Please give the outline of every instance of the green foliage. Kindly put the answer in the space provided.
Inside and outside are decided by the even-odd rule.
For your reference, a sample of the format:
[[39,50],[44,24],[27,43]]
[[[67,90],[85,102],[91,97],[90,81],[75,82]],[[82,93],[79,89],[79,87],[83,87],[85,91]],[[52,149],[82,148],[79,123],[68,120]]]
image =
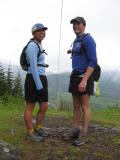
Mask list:
[[23,98],[23,87],[21,78],[19,72],[15,78],[14,75],[12,71],[11,67],[9,64],[7,71],[4,71],[4,69],[1,63],[0,66],[0,99],[2,99],[2,103],[4,103],[4,104],[8,102],[9,101],[8,98],[9,96],[14,95],[12,96]]
[[61,100],[60,100],[58,104],[58,111],[67,111],[68,112],[72,111],[71,103],[69,101]]
[[92,119],[93,121],[101,123],[102,125],[111,126],[116,127],[114,126],[118,126],[120,125],[119,121],[120,123],[120,108],[118,107],[109,107],[105,108],[101,108],[103,109],[97,111],[97,110],[94,111],[93,109],[92,115]]
[[0,64],[0,96],[4,95],[6,91],[7,88],[6,83],[6,79],[4,69],[1,63]]
[[13,89],[13,93],[12,93],[14,96],[21,97],[22,99],[23,95],[23,89],[22,82],[19,71],[16,77],[15,77]]
[[78,148],[74,146],[69,146],[69,150],[70,154],[78,155],[80,152],[80,148]]
[[15,105],[16,107],[16,105],[19,106],[23,105],[23,101],[19,96],[17,97],[12,96],[14,95],[10,95],[6,93],[5,95],[4,93],[4,95],[0,97],[0,105],[5,107],[9,106],[13,106],[13,109]]
[[53,108],[55,109],[52,108],[49,108],[47,111],[47,116],[54,116],[52,117],[56,116],[59,117],[57,116],[67,117],[65,118],[70,117],[72,116],[72,112],[64,111],[60,111],[56,108],[57,109]]
[[113,138],[112,140],[114,144],[116,144],[120,145],[120,137],[116,138]]
[[8,94],[12,94],[13,82],[13,77],[14,79],[13,74],[13,73],[11,69],[11,66],[9,64],[6,74],[6,80],[7,88],[7,92]]

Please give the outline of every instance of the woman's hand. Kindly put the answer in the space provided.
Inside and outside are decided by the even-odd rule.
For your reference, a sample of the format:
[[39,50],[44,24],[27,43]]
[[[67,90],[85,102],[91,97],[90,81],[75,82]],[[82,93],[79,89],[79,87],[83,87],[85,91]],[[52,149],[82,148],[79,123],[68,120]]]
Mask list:
[[83,80],[79,83],[78,88],[78,89],[80,92],[84,92],[86,90],[87,82],[88,81]]

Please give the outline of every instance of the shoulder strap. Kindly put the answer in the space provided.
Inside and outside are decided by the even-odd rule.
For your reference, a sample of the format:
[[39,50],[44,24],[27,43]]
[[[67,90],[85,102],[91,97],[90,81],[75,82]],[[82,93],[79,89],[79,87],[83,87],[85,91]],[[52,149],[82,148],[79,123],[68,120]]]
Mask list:
[[81,41],[81,51],[82,49],[85,53],[86,51],[86,49],[83,43],[84,38],[90,34],[88,33],[84,33],[86,34],[83,34]]
[[40,47],[38,43],[32,39],[33,40],[31,40],[27,43],[27,47],[30,42],[34,42],[37,46],[39,50],[38,54],[37,55],[37,60],[42,52]]
[[[90,34],[88,33],[84,33],[81,38],[77,39],[77,37],[74,41],[73,44],[77,42],[81,44],[81,49],[80,49],[82,52],[83,55],[85,51],[86,53],[86,50],[83,43],[84,38],[88,35]],[[72,58],[73,54],[73,52],[71,56]]]
[[[30,42],[34,42],[37,46],[39,50],[38,54],[37,55],[37,62],[38,60],[38,59],[41,53],[45,53],[47,56],[47,54],[44,49],[42,52],[41,49],[39,45],[36,41],[33,40],[35,39],[31,39],[27,44],[25,47],[25,50]],[[37,66],[48,67],[50,66],[46,64],[45,65],[41,64],[37,64]],[[29,64],[28,67],[30,66]]]
[[82,35],[82,40],[81,38],[82,42],[86,36],[91,35],[89,33],[85,33]]
[[36,41],[34,41],[34,39],[30,40],[28,43],[29,45],[30,42],[34,42],[36,44],[39,49],[39,51],[37,57],[38,59],[41,53],[45,53],[47,56],[47,54],[44,49],[42,52],[41,49],[39,45]]

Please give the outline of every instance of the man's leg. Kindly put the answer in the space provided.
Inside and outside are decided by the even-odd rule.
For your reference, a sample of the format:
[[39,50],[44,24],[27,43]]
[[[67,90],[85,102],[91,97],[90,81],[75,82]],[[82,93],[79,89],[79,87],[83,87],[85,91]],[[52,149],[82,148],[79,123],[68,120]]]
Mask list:
[[80,97],[75,95],[72,95],[73,99],[73,108],[74,106],[73,115],[73,119],[74,127],[76,128],[80,128],[80,120],[81,116],[80,118],[81,112],[81,108]]
[[72,95],[73,99],[73,108],[74,106],[73,113],[73,122],[74,128],[69,129],[69,130],[64,133],[62,134],[64,135],[62,135],[65,140],[70,139],[74,139],[72,138],[77,139],[79,137],[80,129],[80,115],[81,111],[80,104],[80,97],[75,95]]
[[80,97],[81,107],[83,114],[83,133],[87,133],[87,131],[89,126],[90,120],[90,115],[91,117],[90,113],[91,114],[90,106],[89,102],[90,104],[90,96],[86,94],[87,95],[84,95]]

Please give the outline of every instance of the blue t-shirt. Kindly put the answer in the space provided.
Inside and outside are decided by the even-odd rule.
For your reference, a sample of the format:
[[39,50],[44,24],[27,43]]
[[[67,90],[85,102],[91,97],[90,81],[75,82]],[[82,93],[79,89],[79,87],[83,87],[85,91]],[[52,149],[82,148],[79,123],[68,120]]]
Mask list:
[[[44,64],[45,58],[45,53],[41,53],[39,57],[40,58],[37,58],[38,52],[39,54],[39,49],[36,43],[32,42],[30,42],[27,47],[26,51],[26,55],[27,63],[31,65],[30,66],[28,69],[27,73],[31,73],[33,77],[36,87],[37,90],[39,90],[43,88],[42,83],[39,77],[41,75],[45,75],[45,67],[39,66],[36,65],[39,64],[43,64],[44,66],[45,62]],[[43,51],[42,45],[39,43],[38,43],[40,47],[41,51]]]
[[[83,36],[85,35],[81,35],[76,38],[73,44],[72,53],[72,69],[74,70],[81,71],[79,72],[84,73],[87,68],[87,67],[91,67],[95,68],[96,64],[97,64],[96,49],[96,44],[94,40],[90,34],[86,35],[83,39],[84,40],[82,40],[82,36]],[[81,39],[82,41],[82,43],[85,49],[86,50],[81,49]]]

